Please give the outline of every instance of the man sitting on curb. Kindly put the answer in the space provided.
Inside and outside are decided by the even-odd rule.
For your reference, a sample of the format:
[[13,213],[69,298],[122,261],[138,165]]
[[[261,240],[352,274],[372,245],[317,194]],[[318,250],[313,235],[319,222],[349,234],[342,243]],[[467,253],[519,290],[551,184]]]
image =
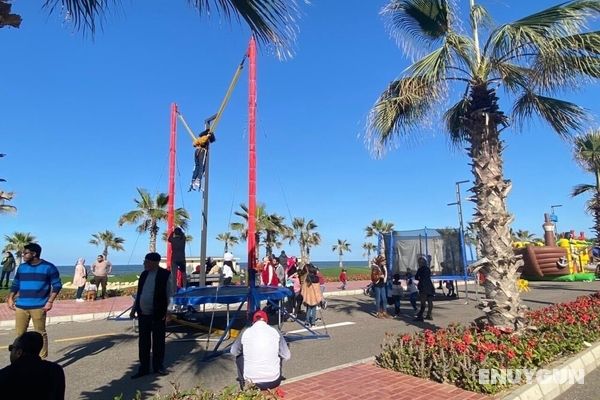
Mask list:
[[29,331],[16,338],[13,344],[9,346],[11,364],[0,370],[0,387],[4,398],[63,400],[65,395],[65,377],[63,369],[59,364],[41,359],[39,355],[43,345],[43,337],[39,332]]
[[240,337],[235,341],[230,351],[236,358],[236,364],[238,372],[238,380],[242,389],[246,380],[250,382],[262,390],[275,388],[279,386],[282,379],[281,368],[282,360],[289,360],[291,356],[287,343],[279,331],[268,325],[268,316],[263,310],[257,310],[253,316],[253,325],[242,333]]

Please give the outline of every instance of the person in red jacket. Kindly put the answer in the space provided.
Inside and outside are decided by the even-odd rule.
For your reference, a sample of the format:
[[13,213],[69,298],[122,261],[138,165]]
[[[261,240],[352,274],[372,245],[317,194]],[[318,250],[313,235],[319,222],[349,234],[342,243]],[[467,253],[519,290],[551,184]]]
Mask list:
[[342,269],[339,276],[339,280],[342,284],[341,289],[344,290],[346,289],[347,281],[347,273],[345,268],[342,268]]
[[263,260],[264,261],[264,265],[263,269],[261,273],[261,284],[269,286],[279,286],[279,280],[275,272],[275,268],[277,263],[276,259],[271,258],[266,256]]

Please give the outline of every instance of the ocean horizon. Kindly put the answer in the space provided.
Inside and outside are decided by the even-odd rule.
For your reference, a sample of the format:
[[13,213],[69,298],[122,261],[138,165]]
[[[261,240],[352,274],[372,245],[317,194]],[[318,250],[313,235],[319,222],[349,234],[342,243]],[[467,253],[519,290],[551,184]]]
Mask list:
[[[141,273],[144,267],[140,264],[131,264],[129,265],[113,265],[111,275],[119,276],[120,275],[126,275],[134,273]],[[311,261],[314,265],[322,269],[335,268],[339,267],[339,261]],[[349,260],[347,261],[343,261],[344,267],[367,267],[367,260]],[[74,273],[74,266],[62,265],[57,265],[60,275],[72,276]],[[241,268],[245,268],[248,264],[245,262],[239,262]],[[89,274],[90,265],[86,265]]]

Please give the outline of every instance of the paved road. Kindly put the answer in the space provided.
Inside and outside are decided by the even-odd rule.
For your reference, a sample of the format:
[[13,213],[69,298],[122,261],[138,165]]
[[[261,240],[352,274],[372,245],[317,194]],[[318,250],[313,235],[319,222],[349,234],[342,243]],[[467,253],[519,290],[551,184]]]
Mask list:
[[[202,362],[206,344],[205,340],[198,341],[200,334],[188,329],[173,329],[167,341],[167,353],[166,365],[172,373],[164,377],[147,377],[133,381],[128,377],[137,369],[137,338],[131,320],[119,321],[99,321],[53,325],[48,328],[50,340],[50,359],[60,362],[65,368],[67,379],[67,399],[109,399],[123,392],[125,400],[132,399],[137,389],[144,393],[167,392],[172,388],[170,382],[176,382],[185,388],[200,384],[215,390],[234,383],[235,375],[233,360],[226,355],[209,362]],[[414,324],[410,315],[412,311],[404,304],[405,318],[398,320],[377,320],[371,314],[373,306],[370,298],[361,295],[330,299],[330,306],[321,314],[328,326],[346,322],[350,324],[328,328],[330,340],[307,340],[291,343],[292,358],[284,367],[285,375],[290,378],[376,355],[386,332],[398,333],[445,326],[454,321],[468,322],[481,315],[473,299],[466,305],[464,299],[435,302],[434,321]],[[537,308],[600,290],[600,282],[586,283],[531,283],[532,290],[523,296],[529,307]],[[0,350],[12,342],[14,331],[0,331]],[[8,352],[4,349],[0,354],[0,366],[8,364]],[[296,324],[284,323],[283,330],[288,332],[297,328]]]
[[596,369],[585,376],[584,384],[576,384],[560,396],[555,399],[557,400],[595,400],[600,398],[600,369]]

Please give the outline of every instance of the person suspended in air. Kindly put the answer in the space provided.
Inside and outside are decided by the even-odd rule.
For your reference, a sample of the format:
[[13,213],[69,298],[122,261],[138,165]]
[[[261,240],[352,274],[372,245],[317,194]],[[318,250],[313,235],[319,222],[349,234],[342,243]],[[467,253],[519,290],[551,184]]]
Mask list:
[[188,191],[197,191],[201,190],[201,180],[205,170],[206,162],[206,157],[208,150],[209,144],[215,141],[214,134],[208,129],[201,133],[197,139],[195,139],[193,144],[195,148],[194,157],[194,168],[190,186]]

